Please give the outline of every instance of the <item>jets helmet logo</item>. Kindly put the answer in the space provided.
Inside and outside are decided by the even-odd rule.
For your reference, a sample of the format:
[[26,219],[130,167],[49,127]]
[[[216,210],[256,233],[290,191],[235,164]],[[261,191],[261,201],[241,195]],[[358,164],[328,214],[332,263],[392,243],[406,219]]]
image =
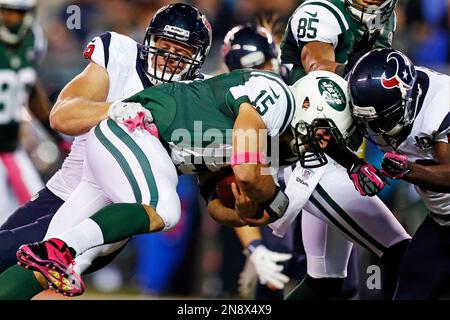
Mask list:
[[388,55],[387,60],[387,70],[382,74],[381,81],[382,86],[387,89],[391,89],[398,88],[401,92],[403,99],[406,95],[408,90],[412,89],[412,84],[415,77],[411,68],[411,64],[408,59],[398,52],[393,52]]

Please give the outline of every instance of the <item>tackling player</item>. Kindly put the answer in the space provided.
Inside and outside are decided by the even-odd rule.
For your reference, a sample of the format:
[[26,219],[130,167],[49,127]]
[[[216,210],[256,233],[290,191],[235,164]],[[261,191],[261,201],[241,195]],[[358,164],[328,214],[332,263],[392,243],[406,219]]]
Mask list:
[[[128,37],[112,32],[108,32],[92,40],[86,48],[84,54],[90,61],[87,67],[63,89],[52,111],[50,119],[52,126],[58,130],[67,134],[77,135],[72,147],[72,151],[65,161],[62,167],[49,181],[37,198],[21,208],[10,218],[11,226],[0,232],[1,242],[10,244],[2,250],[0,256],[0,270],[4,270],[16,262],[15,252],[21,244],[37,241],[43,238],[54,214],[69,197],[81,181],[86,137],[84,133],[101,120],[107,118],[110,104],[104,101],[113,101],[130,95],[150,86],[168,81],[193,79],[201,76],[199,71],[209,50],[211,42],[211,30],[208,21],[196,8],[185,4],[173,4],[160,9],[149,24],[143,45],[137,43]],[[80,261],[78,266],[89,266],[95,257],[104,255],[101,249],[96,253],[84,255],[85,261]],[[114,117],[127,117],[126,110],[115,109]],[[19,269],[13,266],[8,273],[21,275]],[[7,286],[1,288],[7,291]]]
[[[21,246],[19,257],[22,263],[42,273],[57,291],[70,295],[82,294],[84,288],[81,279],[72,268],[72,256],[83,254],[93,247],[122,240],[134,234],[170,230],[178,222],[180,211],[178,197],[176,193],[177,171],[188,174],[216,171],[229,164],[224,159],[232,144],[231,162],[239,189],[264,208],[266,217],[278,218],[283,214],[289,202],[288,198],[274,183],[272,175],[262,175],[262,169],[267,167],[263,144],[259,138],[253,139],[251,134],[240,141],[242,130],[252,133],[264,132],[264,138],[280,134],[288,128],[295,109],[295,101],[289,89],[277,75],[268,72],[247,70],[237,70],[231,73],[202,81],[169,84],[147,89],[123,102],[119,101],[110,106],[112,110],[138,108],[141,104],[151,111],[151,115],[138,110],[135,118],[115,118],[113,112],[110,120],[104,120],[88,133],[86,148],[85,168],[82,181],[71,197],[53,218],[46,236],[47,241],[34,245]],[[233,222],[236,226],[246,225],[242,218],[234,213]],[[267,103],[265,99],[256,99],[261,93],[266,94],[273,103]],[[54,274],[52,267],[56,267],[58,275]],[[157,129],[151,126],[153,119]],[[171,158],[164,147],[171,152]]]
[[450,135],[450,125],[449,76],[421,67],[415,67],[408,57],[398,51],[390,49],[373,50],[361,58],[349,74],[349,94],[353,117],[361,124],[368,138],[378,145],[385,154],[381,164],[383,174],[392,179],[402,179],[414,184],[416,190],[424,201],[430,213],[414,235],[402,263],[395,299],[439,299],[450,287],[450,151],[449,147]]
[[[316,70],[327,70],[345,76],[359,57],[374,47],[390,47],[396,24],[396,19],[394,11],[397,0],[319,0],[315,1],[306,1],[299,6],[290,19],[281,46],[281,61],[290,71],[290,83],[295,82],[309,72]],[[391,298],[395,285],[396,271],[403,252],[407,246],[407,240],[392,248],[389,253],[382,253],[370,250],[379,256],[384,256],[384,263],[389,265],[383,292],[385,297]],[[327,281],[336,282],[337,272],[332,276],[310,270],[315,276],[308,275],[303,282],[293,293],[290,298],[295,298],[297,292],[302,292],[309,296],[308,292],[323,292]],[[384,187],[384,182],[373,176],[365,178],[370,180],[371,188],[364,188],[357,179],[353,180],[356,188],[362,195],[374,195]],[[354,165],[346,163],[348,174],[352,177],[358,177],[363,169],[374,173],[378,171],[368,163],[362,162]],[[311,253],[310,261],[318,254],[323,257],[326,244],[324,231],[326,226],[317,226],[317,230],[322,230],[322,237],[316,237],[315,253]],[[350,149],[357,151],[362,141],[359,134],[354,134],[349,144]],[[350,213],[363,207],[363,203],[353,203],[344,209]],[[339,184],[333,184],[326,193],[336,194],[339,188]],[[341,229],[347,229],[339,222],[343,217],[337,213],[337,220],[331,223],[339,225]],[[327,165],[328,176],[332,177],[333,166]],[[329,179],[325,178],[321,183],[322,186]],[[338,194],[334,199],[343,199]],[[363,231],[361,237],[366,238]],[[329,258],[339,261],[337,257],[333,258]]]

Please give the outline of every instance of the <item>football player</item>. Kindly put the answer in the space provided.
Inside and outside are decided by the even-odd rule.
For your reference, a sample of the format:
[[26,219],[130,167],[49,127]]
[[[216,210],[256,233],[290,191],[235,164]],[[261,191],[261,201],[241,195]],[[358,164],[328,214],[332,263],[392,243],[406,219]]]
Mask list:
[[[87,45],[84,55],[91,63],[63,89],[51,113],[50,120],[53,127],[66,134],[77,135],[72,146],[72,151],[65,161],[62,167],[49,181],[38,197],[17,211],[10,219],[7,228],[0,232],[1,242],[9,244],[1,248],[0,265],[2,271],[16,262],[15,252],[21,244],[36,241],[42,239],[54,214],[69,197],[81,181],[86,137],[85,133],[101,120],[107,118],[110,102],[130,95],[150,86],[174,80],[188,80],[201,77],[200,70],[211,44],[211,30],[207,19],[194,7],[184,4],[173,4],[160,9],[155,15],[149,25],[142,45],[125,36],[112,32],[108,32],[94,39]],[[101,248],[98,253],[92,252],[84,256],[85,262],[80,261],[78,265],[87,268],[95,257],[103,255]],[[117,108],[115,117],[127,117],[126,109],[122,115]],[[16,268],[12,267],[10,274],[21,273]]]
[[[316,70],[327,70],[343,76],[347,74],[358,58],[368,51],[373,47],[390,47],[396,24],[396,19],[394,11],[397,0],[320,0],[318,1],[306,1],[299,6],[290,19],[281,46],[281,62],[290,70],[289,77],[289,83],[293,83],[309,72]],[[391,298],[395,285],[395,276],[397,267],[407,243],[391,248],[389,255],[371,250],[378,256],[385,256],[384,263],[389,265],[387,274],[383,292],[386,298]],[[315,292],[325,291],[326,285],[319,285],[320,282],[327,283],[327,275],[311,271],[296,291]],[[379,181],[371,184],[375,191],[364,189],[354,180],[356,189],[363,195],[374,195],[384,187],[384,181]],[[366,163],[360,163],[350,167],[349,174],[354,177],[361,175],[358,171],[369,168],[371,172],[376,172],[375,168]],[[323,257],[326,236],[322,232],[322,237],[316,237],[316,247],[315,252]],[[354,134],[349,144],[350,148],[356,152],[361,144],[362,140],[359,134]],[[326,192],[330,194],[336,194],[336,199],[341,199],[337,192],[341,185],[333,183]],[[349,212],[360,209],[362,204],[354,203],[344,210]],[[333,224],[340,224],[343,218],[338,214]],[[327,165],[328,171],[332,171],[334,166]],[[310,276],[311,272],[315,274],[315,280]],[[345,229],[344,225],[340,225],[340,230]],[[323,225],[317,229],[325,230]],[[328,179],[323,179],[322,186]],[[322,171],[314,175],[326,173]],[[337,278],[335,273],[331,278]],[[364,232],[360,237],[365,238]],[[311,290],[314,286],[318,290]],[[328,173],[330,177],[334,176]]]
[[[268,167],[262,141],[246,135],[242,144],[242,130],[259,134],[261,129],[265,137],[278,135],[287,130],[295,110],[295,100],[290,90],[276,74],[262,71],[238,70],[231,73],[200,81],[167,84],[147,89],[125,100],[116,102],[110,106],[110,119],[103,121],[88,133],[82,182],[53,218],[44,241],[38,244],[22,246],[18,255],[20,262],[41,273],[56,291],[69,295],[80,295],[84,289],[81,278],[72,268],[73,257],[84,253],[90,248],[109,243],[115,243],[135,234],[171,230],[178,221],[180,213],[179,201],[176,193],[177,173],[192,174],[217,171],[231,164],[224,161],[224,154],[230,159],[239,189],[264,208],[265,219],[281,217],[290,201],[275,183],[271,174],[263,174],[263,169]],[[253,213],[240,212],[242,218],[233,211],[226,219],[236,226],[246,225],[242,217],[253,218]],[[138,110],[135,118],[116,117],[117,112]],[[256,99],[260,94],[267,95],[268,99]],[[150,112],[140,111],[143,105]],[[232,148],[232,154],[225,153]],[[170,157],[165,148],[171,152]]]
[[[35,21],[36,0],[19,1],[15,0],[0,0],[0,7],[0,159],[0,219],[0,224],[5,222],[9,215],[19,206],[29,201],[32,195],[42,188],[43,184],[37,171],[26,153],[19,145],[19,132],[22,119],[22,106],[28,106],[33,116],[37,118],[49,134],[59,142],[63,139],[50,128],[48,117],[50,110],[50,104],[47,96],[37,77],[36,68],[45,55],[46,47],[46,41],[40,28]],[[9,228],[14,225],[9,221],[2,228]],[[20,222],[32,221],[33,217],[29,217]]]
[[326,70],[345,76],[359,57],[374,47],[377,48],[390,47],[396,27],[396,19],[394,11],[397,0],[310,0],[301,4],[290,18],[281,46],[281,62],[291,70],[291,84],[307,73],[316,70]]
[[[177,177],[167,171],[170,166],[158,157],[166,157],[162,152],[140,152],[141,148],[150,148],[148,144],[159,145],[158,141],[149,133],[141,115],[138,120],[119,125],[111,120],[101,122],[90,134],[88,138],[84,192],[77,192],[61,209],[52,221],[62,219],[67,225],[74,225],[84,217],[90,216],[95,207],[101,208],[110,202],[128,201],[105,207],[86,220],[67,231],[59,224],[51,225],[44,243],[20,247],[18,256],[22,263],[41,272],[57,291],[70,295],[83,293],[82,280],[72,268],[73,255],[82,253],[92,247],[121,240],[131,235],[171,227],[177,221],[173,180]],[[200,82],[166,85],[149,89],[127,100],[125,108],[134,107],[129,102],[140,101],[153,113],[152,117],[158,125],[160,139],[171,151],[172,160],[181,173],[200,173],[230,165],[223,162],[224,150],[229,149],[229,144],[223,143],[223,135],[211,145],[207,145],[204,151],[201,147],[204,138],[195,128],[210,137],[213,129],[218,132],[231,128],[237,133],[240,126],[248,128],[267,128],[269,135],[284,132],[279,139],[286,149],[291,150],[291,159],[297,160],[296,154],[303,160],[311,157],[303,151],[312,148],[315,155],[319,156],[317,148],[328,144],[331,136],[319,131],[328,129],[336,140],[336,144],[343,148],[352,126],[351,117],[340,114],[349,110],[345,99],[343,108],[328,103],[322,95],[315,93],[320,108],[304,108],[312,118],[296,111],[291,130],[285,131],[293,114],[294,99],[288,87],[275,74],[259,71],[237,70],[231,73]],[[233,141],[233,153],[231,161],[239,190],[265,210],[262,217],[255,217],[253,210],[227,209],[210,213],[217,220],[234,226],[255,225],[269,222],[282,216],[286,212],[289,199],[275,184],[271,175],[261,175],[260,169],[266,167],[264,156],[254,144],[244,143],[245,147]],[[360,237],[361,229],[348,218],[350,237],[375,250],[386,253],[409,236],[381,203],[371,201],[368,208],[380,214],[362,219],[351,217],[359,223],[374,224],[370,230],[378,240],[388,243],[385,247],[365,233],[366,238]],[[319,84],[325,80],[339,92],[346,92],[345,81],[334,74],[324,72],[312,74],[293,87],[297,101],[305,100],[304,95],[314,87],[319,91]],[[318,207],[331,205],[331,209],[325,209],[330,220],[342,208],[330,199],[327,193],[321,190],[315,203]],[[337,265],[327,265],[327,272],[346,272],[347,257]],[[289,198],[296,203],[303,201],[304,190],[293,194]],[[333,182],[347,174],[344,169],[330,178]],[[335,122],[322,122],[324,109]],[[337,236],[333,243],[349,246]],[[213,107],[221,112],[200,112]],[[352,184],[344,187],[357,195]],[[263,93],[271,97],[266,99],[255,99]],[[118,179],[129,182],[126,188],[122,182],[119,186]],[[340,250],[332,250],[329,254],[341,254]],[[209,150],[216,145],[222,152]],[[208,162],[200,161],[203,155],[207,155]],[[79,203],[91,204],[80,209]],[[124,108],[123,103],[112,107]],[[71,213],[75,210],[79,213],[76,217]],[[336,235],[335,231],[330,230],[329,235]],[[143,200],[151,205],[141,205]],[[245,101],[253,101],[254,107]],[[198,120],[206,120],[199,126]],[[302,140],[312,136],[319,138]],[[316,99],[311,104],[317,106]],[[193,149],[190,141],[195,141]],[[293,187],[294,193],[300,189]],[[309,121],[313,118],[320,122]],[[95,203],[87,198],[96,199]],[[197,161],[190,159],[194,155]],[[158,165],[158,170],[151,169]],[[186,101],[193,102],[187,106]],[[133,144],[130,138],[138,144]]]
[[[247,263],[252,263],[258,278],[254,295],[255,299],[283,299],[282,289],[289,280],[288,276],[282,272],[284,268],[286,273],[299,276],[305,268],[305,256],[295,257],[291,259],[295,244],[292,237],[290,243],[271,234],[270,229],[266,226],[259,227],[243,227],[234,229],[247,255]],[[223,60],[229,72],[238,69],[249,68],[272,71],[278,73],[279,69],[278,49],[269,31],[263,27],[247,24],[234,27],[225,36],[222,50]],[[220,210],[222,206],[215,201],[210,204],[212,210]],[[230,241],[225,241],[222,246],[230,246]],[[296,248],[300,253],[303,248]],[[210,193],[207,197],[207,200],[211,199]],[[231,246],[229,250],[236,249]],[[295,231],[293,226],[291,233]],[[245,273],[240,277],[246,277]],[[245,282],[250,280],[241,279]],[[205,183],[204,188],[208,188]]]
[[383,174],[392,179],[402,179],[414,184],[416,190],[422,198],[430,212],[415,234],[403,260],[395,299],[439,299],[450,287],[450,151],[449,147],[450,127],[449,76],[421,67],[415,67],[408,57],[398,51],[390,49],[379,49],[368,53],[359,60],[349,75],[349,97],[353,116],[361,124],[366,136],[376,144],[385,153],[381,165]]

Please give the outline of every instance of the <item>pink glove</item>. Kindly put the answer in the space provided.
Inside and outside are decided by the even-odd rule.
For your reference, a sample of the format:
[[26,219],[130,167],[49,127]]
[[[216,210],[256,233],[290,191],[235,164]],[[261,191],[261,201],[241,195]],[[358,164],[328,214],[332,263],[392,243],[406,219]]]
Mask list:
[[383,178],[379,173],[377,169],[370,164],[364,161],[359,161],[361,162],[354,163],[348,172],[350,177],[353,182],[356,189],[362,196],[373,196],[380,192],[385,186],[386,182]]
[[409,171],[408,166],[408,157],[405,155],[392,152],[386,152],[382,161],[381,166],[381,173],[387,177],[394,179],[400,179]]

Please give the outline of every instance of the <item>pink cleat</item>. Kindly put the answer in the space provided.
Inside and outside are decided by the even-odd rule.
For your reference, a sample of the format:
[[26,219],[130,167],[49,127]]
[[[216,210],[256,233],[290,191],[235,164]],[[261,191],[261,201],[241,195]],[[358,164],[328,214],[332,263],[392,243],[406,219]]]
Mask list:
[[46,241],[38,242],[31,244],[22,245],[18,250],[16,254],[19,261],[18,265],[23,266],[24,268],[40,272],[47,280],[51,289],[65,296],[76,296],[81,295],[84,291],[85,286],[81,276],[76,273],[73,269],[75,262],[67,244],[63,240],[52,238]]

